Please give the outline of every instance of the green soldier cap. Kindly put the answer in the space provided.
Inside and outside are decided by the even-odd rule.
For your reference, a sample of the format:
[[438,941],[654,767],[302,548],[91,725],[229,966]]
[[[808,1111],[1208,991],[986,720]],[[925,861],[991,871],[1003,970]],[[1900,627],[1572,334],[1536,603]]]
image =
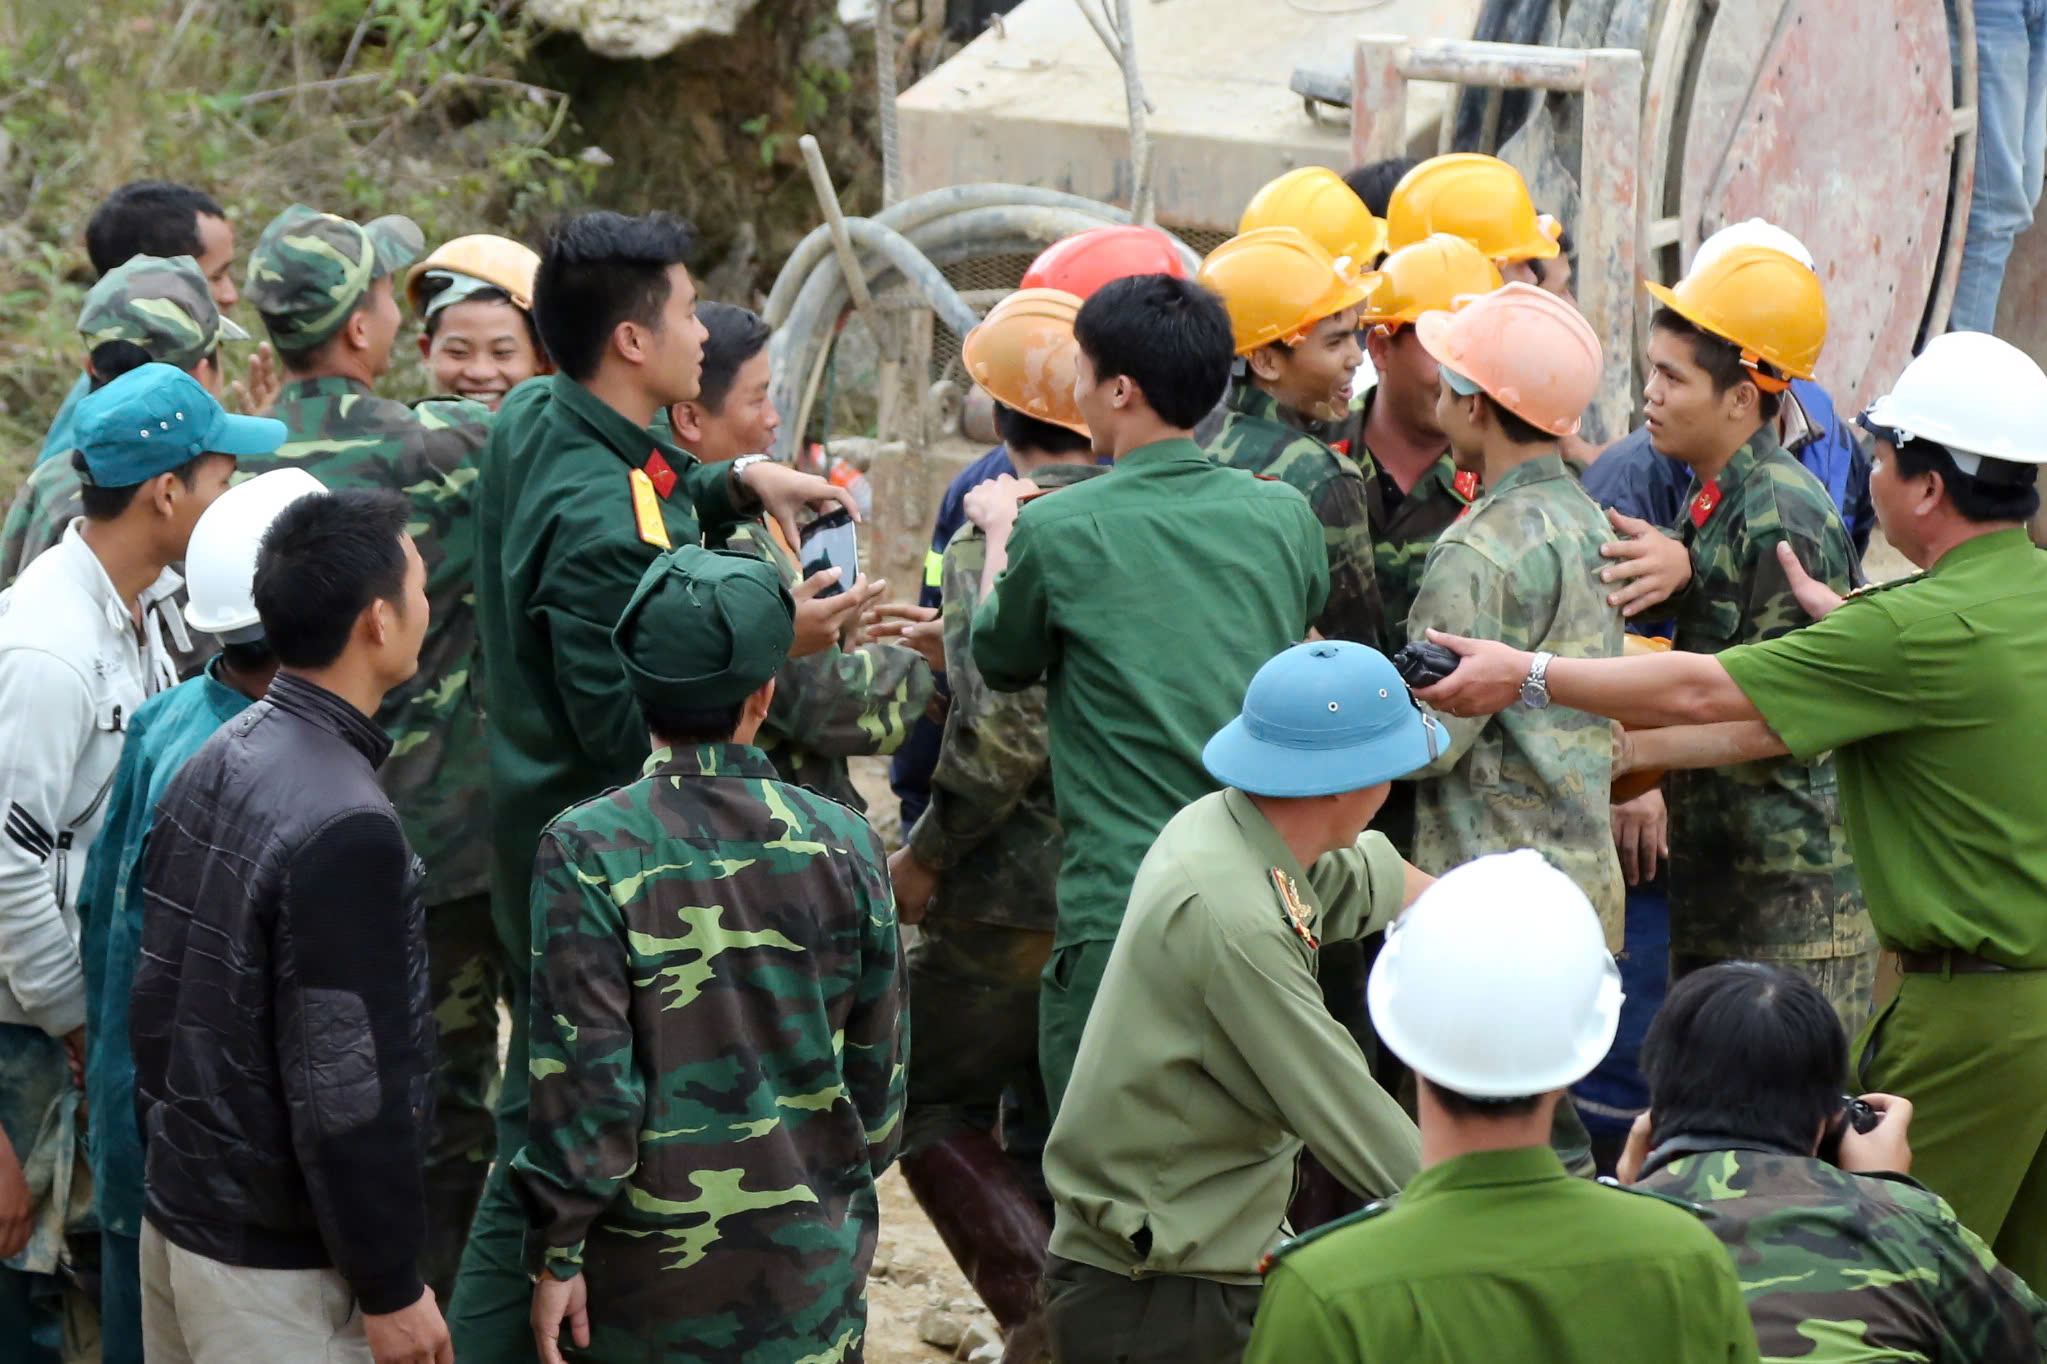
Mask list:
[[197,262],[189,255],[164,258],[139,254],[108,272],[88,291],[78,321],[78,329],[89,351],[106,342],[123,339],[139,346],[154,360],[187,370],[214,351],[221,340],[249,340],[248,332],[220,314]]
[[333,335],[357,307],[375,280],[405,268],[424,252],[424,236],[412,219],[388,214],[363,225],[295,203],[267,226],[251,254],[245,288],[277,346],[294,351],[308,349]]
[[632,692],[641,699],[674,710],[711,710],[734,705],[772,678],[784,662],[794,638],[794,602],[773,565],[748,555],[684,545],[662,554],[645,572],[611,636]]

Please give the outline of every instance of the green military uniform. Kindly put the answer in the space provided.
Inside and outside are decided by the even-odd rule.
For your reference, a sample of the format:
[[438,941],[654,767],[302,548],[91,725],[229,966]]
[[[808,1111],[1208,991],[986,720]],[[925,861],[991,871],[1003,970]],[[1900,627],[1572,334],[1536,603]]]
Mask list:
[[[2030,757],[2047,724],[2047,559],[2018,526],[1978,536],[1953,547],[1926,574],[1855,595],[1821,621],[1776,639],[1732,649],[1719,656],[1728,674],[1796,757],[1835,751],[1845,823],[1872,921],[1883,947],[1911,955],[1898,993],[1861,1036],[1861,1084],[1913,1098],[1914,1173],[2028,1283],[2047,1285],[2047,913],[2047,788]],[[1953,970],[1952,953],[1973,954]]]
[[1540,1147],[1478,1152],[1455,1157],[1422,1171],[1399,1198],[1305,1236],[1282,1250],[1269,1271],[1246,1364],[1352,1364],[1389,1359],[1414,1364],[1462,1364],[1482,1360],[1574,1361],[1635,1360],[1672,1364],[1717,1364],[1758,1360],[1756,1341],[1732,1266],[1693,1208],[1569,1177],[1552,1151]]
[[[1624,890],[1608,812],[1613,749],[1611,726],[1603,719],[1557,705],[1535,710],[1517,704],[1494,717],[1442,717],[1451,741],[1444,755],[1418,774],[1416,864],[1435,875],[1487,853],[1533,847],[1576,882],[1599,914],[1610,949],[1619,950],[1624,916]],[[1441,536],[1427,557],[1423,580],[1408,622],[1409,638],[1422,641],[1429,627],[1570,658],[1615,657],[1622,649],[1621,621],[1597,578],[1600,547],[1611,535],[1603,513],[1569,474],[1560,456],[1548,453],[1511,469]]]
[[[485,675],[490,773],[492,911],[505,961],[520,965],[532,957],[527,894],[541,831],[560,811],[633,778],[646,758],[646,729],[610,644],[610,633],[645,569],[665,548],[697,542],[700,519],[717,531],[739,518],[728,468],[705,465],[641,428],[573,380],[559,374],[526,381],[507,396],[492,425],[476,487],[478,554],[475,596]],[[522,1220],[499,1161],[492,1171],[463,1259],[448,1322],[459,1354],[497,1361],[531,1358],[527,1281],[521,1263]],[[499,1149],[507,1160],[525,1136],[528,1062],[524,972],[513,971],[513,1017],[498,1112]]]
[[1322,527],[1331,581],[1327,599],[1313,625],[1324,637],[1377,645],[1382,636],[1384,617],[1375,574],[1374,546],[1367,510],[1367,472],[1307,431],[1299,414],[1288,410],[1246,376],[1234,381],[1226,398],[1227,416],[1206,449],[1216,462],[1288,484],[1302,492]]
[[[878,1231],[875,1184],[900,1142],[908,1036],[900,950],[883,848],[859,814],[779,778],[760,751],[741,742],[654,751],[638,780],[566,811],[542,835],[532,888],[531,1117],[511,1177],[536,1231],[533,1266],[563,1279],[586,1274],[592,1345],[572,1359],[785,1363],[861,1357],[866,1281]],[[793,637],[793,606],[771,570],[753,560],[687,546],[653,565],[618,625],[617,646],[635,692],[675,710],[733,705],[775,673]]]
[[1328,569],[1322,528],[1297,489],[1214,465],[1191,440],[1174,439],[1130,450],[1105,475],[1022,507],[1008,543],[1009,566],[975,614],[972,651],[990,687],[1010,692],[1046,682],[1054,785],[1066,844],[1059,884],[1059,920],[1040,1005],[1040,1067],[1051,1103],[1058,1104],[1139,863],[1160,829],[1179,809],[1215,786],[1199,762],[1207,738],[1235,715],[1247,682],[1263,662],[1304,635],[1326,601]]
[[[487,778],[474,599],[476,531],[471,498],[491,414],[482,404],[452,399],[407,407],[348,377],[292,375],[280,390],[270,415],[286,423],[287,441],[272,455],[242,460],[238,470],[250,476],[284,467],[304,469],[330,489],[373,488],[400,493],[411,504],[410,532],[426,567],[430,616],[416,675],[387,694],[374,719],[394,740],[378,776],[426,870],[423,885],[437,1040],[435,1119],[427,1170],[429,1240],[421,1271],[439,1295],[448,1292],[495,1147],[491,1097],[499,1079],[497,1003],[506,986],[491,931],[488,900]],[[418,229],[407,220],[384,218],[363,227],[295,205],[268,226],[250,256],[248,294],[280,350],[302,350],[326,340],[360,305],[374,280],[403,268],[419,254]]]
[[[1791,757],[1669,774],[1665,782],[1670,824],[1670,922],[1672,977],[1731,958],[1767,961],[1804,973],[1826,995],[1852,1034],[1868,1016],[1877,952],[1842,820],[1834,759],[1823,753],[1810,762]],[[1692,554],[1692,582],[1663,609],[1674,619],[1676,649],[1711,654],[1739,644],[1779,637],[1809,622],[1776,555],[1776,545],[1789,541],[1809,574],[1838,592],[1848,592],[1856,575],[1856,555],[1827,489],[1776,442],[1771,423],[1744,444],[1709,484],[1694,479],[1676,533]]]
[[[849,776],[846,759],[853,756],[893,754],[930,701],[934,686],[931,670],[919,654],[896,643],[875,641],[847,651],[836,646],[786,661],[777,676],[777,691],[757,743],[783,778],[864,813],[866,806]],[[739,522],[723,539],[724,547],[753,555],[774,565],[790,589],[802,582],[801,565],[767,522],[752,519]]]
[[1921,1360],[1952,1364],[2047,1358],[2047,1303],[1998,1262],[1981,1239],[1961,1225],[1945,1202],[1903,1175],[1851,1175],[1819,1159],[1757,1149],[1729,1149],[1682,1156],[1640,1180],[1640,1188],[1696,1203],[1708,1211],[1706,1224],[1724,1243],[1742,1282],[1763,1356],[1819,1364],[1858,1364],[1871,1360]]
[[[1035,1109],[1042,1093],[1037,1060],[1038,980],[1051,951],[1056,914],[1056,886],[1063,846],[1050,768],[1044,687],[996,693],[984,681],[971,651],[972,618],[986,557],[986,536],[969,522],[949,543],[941,563],[946,671],[951,697],[928,805],[905,839],[914,858],[937,873],[937,887],[909,959],[914,1034],[920,1039],[910,1063],[906,1155],[960,1130],[989,1131],[1006,1088]],[[1057,489],[1105,472],[1100,466],[1064,464],[1033,470],[1031,480],[1041,488]]]
[[[1142,1332],[1156,1358],[1232,1359],[1248,1334],[1261,1258],[1282,1242],[1296,1158],[1304,1145],[1351,1190],[1371,1197],[1395,1191],[1419,1168],[1418,1136],[1403,1110],[1374,1081],[1359,1047],[1324,1006],[1315,973],[1319,942],[1352,940],[1386,925],[1403,905],[1404,866],[1386,839],[1374,832],[1304,869],[1249,796],[1227,788],[1200,798],[1168,823],[1144,861],[1045,1155],[1045,1175],[1056,1202],[1047,1315],[1056,1342],[1091,1342],[1087,1357],[1117,1358],[1118,1332]],[[1190,1296],[1191,1311],[1146,1313],[1153,1292]],[[1156,1287],[1171,1277],[1202,1280],[1205,1285]]]

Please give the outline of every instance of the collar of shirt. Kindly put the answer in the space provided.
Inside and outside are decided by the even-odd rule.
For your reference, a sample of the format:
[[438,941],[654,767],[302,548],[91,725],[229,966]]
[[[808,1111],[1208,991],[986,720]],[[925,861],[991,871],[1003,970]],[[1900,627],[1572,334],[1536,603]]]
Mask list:
[[655,454],[660,454],[677,474],[698,462],[695,456],[640,427],[580,384],[558,372],[548,379],[555,404],[579,420],[597,440],[632,468],[640,468]]
[[[175,666],[162,639],[167,629],[177,649],[190,650],[190,639],[173,599],[184,582],[178,573],[166,566],[137,599],[133,609],[123,601],[98,557],[83,538],[84,517],[76,517],[68,524],[61,543],[67,548],[63,562],[77,585],[91,596],[110,632],[129,648],[134,649],[145,696],[154,694],[177,682]],[[137,614],[143,623],[139,640],[137,633]]]
[[1974,537],[1954,546],[1927,571],[1929,576],[1964,568],[1983,559],[2029,556],[2037,551],[2024,525]]
[[1233,381],[1225,398],[1226,408],[1235,413],[1284,425],[1297,430],[1306,430],[1298,415],[1283,407],[1277,400],[1257,386],[1247,375]]
[[1553,1148],[1546,1145],[1467,1153],[1422,1170],[1400,1194],[1401,1206],[1409,1206],[1434,1194],[1484,1188],[1571,1179]]
[[1763,424],[1733,455],[1714,480],[1725,490],[1738,486],[1752,474],[1767,455],[1781,448],[1776,437],[1775,423]]
[[1153,442],[1133,449],[1116,458],[1113,470],[1131,469],[1140,470],[1176,463],[1191,463],[1206,466],[1210,463],[1204,451],[1191,438],[1176,437]]
[[1503,495],[1516,488],[1554,479],[1565,479],[1573,477],[1567,468],[1560,453],[1550,453],[1528,460],[1505,473],[1496,484],[1486,490],[1486,499]]
[[1288,876],[1302,905],[1309,911],[1311,926],[1320,923],[1322,909],[1304,869],[1283,839],[1246,792],[1233,787],[1225,788],[1225,805],[1254,857],[1267,867],[1281,871]]
[[716,743],[698,745],[685,749],[663,747],[654,751],[643,765],[642,778],[664,777],[679,778],[693,777],[780,780],[780,775],[763,752],[752,744]]
[[301,401],[318,397],[375,396],[371,386],[355,378],[343,376],[322,376],[290,380],[281,386],[276,401],[282,403]]
[[271,683],[265,698],[273,707],[336,734],[362,754],[373,767],[380,765],[392,748],[392,740],[384,730],[343,698],[304,678],[287,672],[279,672]]

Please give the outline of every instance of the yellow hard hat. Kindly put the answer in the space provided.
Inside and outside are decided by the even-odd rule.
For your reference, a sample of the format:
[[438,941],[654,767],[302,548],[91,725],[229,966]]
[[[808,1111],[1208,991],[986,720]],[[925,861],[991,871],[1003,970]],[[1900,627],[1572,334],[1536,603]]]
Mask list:
[[[1644,280],[1645,287],[1656,300],[1704,330],[1740,347],[1743,364],[1754,370],[1758,362],[1767,362],[1787,377],[1811,379],[1826,339],[1827,311],[1823,290],[1815,273],[1785,252],[1765,246],[1736,246],[1714,256],[1671,288]],[[1757,372],[1758,385],[1769,391],[1782,391],[1785,382]]]
[[530,313],[535,279],[541,257],[524,243],[491,234],[476,234],[451,239],[412,266],[405,279],[406,298],[415,314],[423,309],[425,276],[430,272],[439,271],[469,276],[502,290],[517,308]]
[[1413,244],[1434,233],[1447,233],[1467,239],[1493,262],[1556,258],[1561,225],[1538,217],[1523,178],[1513,166],[1496,157],[1474,153],[1453,153],[1422,161],[1401,178],[1389,198],[1386,225],[1391,249]]
[[1024,414],[1085,435],[1089,433],[1074,399],[1077,370],[1077,345],[1073,333],[1073,322],[1083,302],[1078,296],[1058,289],[1033,288],[1019,290],[1002,299],[962,341],[962,358],[971,377],[997,401]]
[[1502,286],[1500,272],[1480,250],[1465,239],[1446,233],[1437,233],[1391,252],[1378,267],[1386,282],[1361,309],[1361,321],[1390,326],[1413,322],[1425,311],[1451,309],[1461,297],[1485,295]]
[[1319,321],[1363,302],[1384,282],[1378,273],[1340,268],[1332,254],[1299,228],[1268,226],[1229,239],[1210,253],[1195,276],[1198,282],[1221,297],[1230,318],[1239,356],[1274,342],[1294,343]]
[[1341,263],[1347,260],[1353,267],[1364,267],[1386,250],[1386,227],[1336,173],[1319,165],[1294,169],[1267,183],[1250,199],[1239,224],[1240,235],[1265,227],[1294,227],[1306,233]]

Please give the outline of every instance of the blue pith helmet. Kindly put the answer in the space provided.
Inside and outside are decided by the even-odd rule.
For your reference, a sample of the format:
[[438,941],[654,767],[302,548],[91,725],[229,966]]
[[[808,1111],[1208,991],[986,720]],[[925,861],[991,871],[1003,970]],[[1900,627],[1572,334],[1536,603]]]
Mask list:
[[1316,641],[1293,646],[1267,661],[1252,679],[1239,716],[1210,738],[1202,754],[1205,767],[1219,781],[1253,794],[1280,797],[1308,797],[1357,790],[1397,778],[1424,767],[1445,749],[1446,741],[1440,726],[1423,711],[1390,661],[1376,649],[1349,641]]

